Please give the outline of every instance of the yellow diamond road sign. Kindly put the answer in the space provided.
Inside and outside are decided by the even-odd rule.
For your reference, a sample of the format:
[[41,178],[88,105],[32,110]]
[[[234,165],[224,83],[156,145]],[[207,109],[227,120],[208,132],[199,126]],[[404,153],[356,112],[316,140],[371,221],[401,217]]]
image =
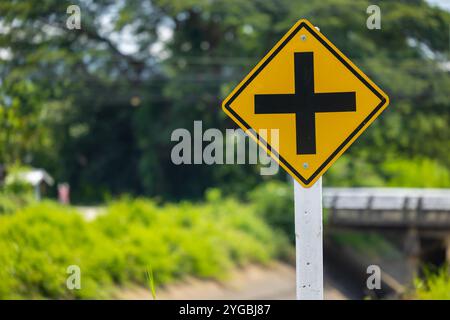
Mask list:
[[[388,96],[346,57],[307,20],[300,20],[294,25],[231,93],[223,102],[223,109],[232,119],[254,139],[292,176],[305,187],[311,187],[355,140],[378,116],[388,105]],[[271,145],[270,136],[266,137],[257,133],[264,128],[268,133],[272,129],[278,129],[279,137],[278,143]]]

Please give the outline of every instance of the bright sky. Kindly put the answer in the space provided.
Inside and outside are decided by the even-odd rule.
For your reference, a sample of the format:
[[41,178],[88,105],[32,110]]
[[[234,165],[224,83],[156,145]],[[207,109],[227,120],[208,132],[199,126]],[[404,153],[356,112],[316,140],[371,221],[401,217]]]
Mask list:
[[428,0],[428,3],[436,5],[440,7],[449,11],[450,11],[450,0]]

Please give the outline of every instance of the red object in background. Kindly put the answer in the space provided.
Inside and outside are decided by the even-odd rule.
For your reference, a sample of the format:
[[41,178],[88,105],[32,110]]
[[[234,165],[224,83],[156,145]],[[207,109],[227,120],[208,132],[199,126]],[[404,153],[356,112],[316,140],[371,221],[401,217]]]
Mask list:
[[58,185],[58,198],[60,203],[65,204],[69,204],[70,202],[70,187],[68,183],[61,183],[59,184]]

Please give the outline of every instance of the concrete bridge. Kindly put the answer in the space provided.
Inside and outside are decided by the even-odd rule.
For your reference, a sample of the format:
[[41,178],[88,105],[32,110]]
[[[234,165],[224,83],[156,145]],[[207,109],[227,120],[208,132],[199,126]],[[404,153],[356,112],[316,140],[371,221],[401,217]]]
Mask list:
[[450,232],[450,189],[418,189],[396,188],[324,188],[324,207],[328,209],[328,222],[335,226],[380,229],[392,228],[396,229],[415,228],[421,230]]
[[328,225],[332,230],[346,229],[357,230],[369,230],[380,231],[400,246],[407,255],[410,262],[417,270],[422,262],[440,265],[446,261],[450,263],[450,189],[421,189],[399,188],[324,188],[324,206],[326,210]]

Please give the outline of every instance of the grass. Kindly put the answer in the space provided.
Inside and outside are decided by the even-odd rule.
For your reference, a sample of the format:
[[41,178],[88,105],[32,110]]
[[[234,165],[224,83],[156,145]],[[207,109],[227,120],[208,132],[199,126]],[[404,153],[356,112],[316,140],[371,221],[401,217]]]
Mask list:
[[332,235],[332,239],[338,244],[342,246],[346,246],[350,247],[356,251],[357,253],[362,254],[370,258],[383,257],[390,259],[397,258],[401,258],[400,254],[393,244],[380,234],[375,232],[347,231],[341,231]]
[[149,267],[146,271],[147,280],[148,284],[148,286],[152,295],[153,299],[156,300],[156,291],[154,281],[153,270],[150,268]]
[[450,275],[447,267],[443,267],[434,273],[427,271],[425,273],[425,278],[423,279],[418,278],[414,281],[415,289],[415,298],[422,300],[450,300]]
[[[233,267],[250,263],[266,263],[287,254],[291,247],[284,236],[272,230],[255,212],[253,206],[241,203],[231,198],[223,198],[217,192],[202,203],[183,202],[176,204],[157,205],[153,200],[126,198],[112,202],[107,206],[105,214],[90,222],[85,221],[75,209],[50,202],[34,203],[12,214],[0,216],[0,299],[44,298],[61,299],[110,298],[115,287],[136,284],[149,287],[154,298],[157,287],[174,281],[188,275],[204,278],[225,279]],[[69,290],[66,286],[66,268],[70,265],[78,265],[81,270],[81,290]]]

